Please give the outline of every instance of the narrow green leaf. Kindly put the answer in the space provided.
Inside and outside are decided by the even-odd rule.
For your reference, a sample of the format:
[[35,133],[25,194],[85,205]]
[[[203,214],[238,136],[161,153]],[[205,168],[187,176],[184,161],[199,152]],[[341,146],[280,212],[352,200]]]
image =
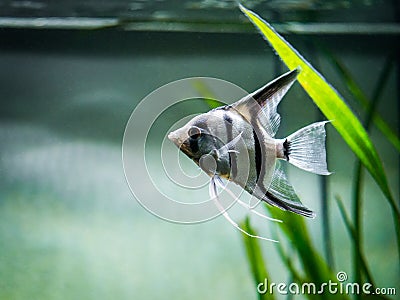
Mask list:
[[291,242],[298,253],[305,272],[308,278],[312,279],[314,282],[319,284],[335,277],[322,257],[314,247],[303,217],[295,214],[286,212],[274,207],[267,206],[272,216],[283,221],[279,226]]
[[[357,239],[356,232],[345,209],[345,208],[341,199],[337,194],[335,197],[341,216],[348,231],[354,242],[355,243],[357,243],[356,240]],[[373,285],[375,285],[372,277],[371,273],[368,268],[364,256],[360,247],[356,247],[356,250],[363,270],[367,278],[368,282],[372,284]]]
[[[334,56],[329,50],[322,48],[322,49],[331,62],[345,83],[348,89],[361,106],[366,110],[371,102],[356,82],[350,72],[341,61]],[[380,115],[375,111],[373,115],[373,120],[376,126],[386,137],[391,144],[400,152],[400,140],[394,131]],[[389,70],[393,67],[393,63],[390,62],[390,66],[385,66],[385,70],[389,68]],[[386,77],[390,74],[388,71]],[[387,78],[384,79],[387,80]]]
[[[355,165],[353,195],[353,214],[354,230],[355,234],[354,238],[353,265],[356,283],[361,281],[360,258],[359,252],[361,252],[363,247],[363,241],[362,243],[363,236],[362,215],[363,202],[361,194],[362,194],[362,189],[364,173],[364,169],[359,160],[357,160]],[[382,93],[387,82],[388,77],[393,66],[392,59],[387,59],[381,74],[380,75],[372,96],[371,101],[367,100],[366,96],[351,77],[349,72],[347,78],[350,82],[348,83],[356,89],[356,93],[363,95],[365,101],[368,101],[366,109],[367,113],[364,124],[366,130],[369,132],[376,109],[377,106]],[[400,254],[399,233],[397,231],[397,242],[399,254]]]
[[[305,275],[306,282],[312,282],[319,286],[324,283],[329,281],[336,282],[336,275],[314,246],[303,216],[287,212],[271,206],[266,206],[269,210],[272,217],[282,220],[283,222],[279,224],[280,227],[298,254],[299,256],[303,271]],[[324,299],[349,299],[348,295],[334,295],[327,293],[324,294]],[[295,278],[300,276],[296,271],[291,275]],[[279,251],[280,245],[277,245]]]
[[[255,283],[255,287],[257,287],[259,283],[264,283],[265,279],[271,280],[268,274],[259,243],[258,239],[250,237],[244,234],[242,235],[251,269],[253,277]],[[249,233],[253,235],[258,235],[251,226],[248,216],[243,223],[239,226]],[[259,299],[275,299],[274,295],[270,293],[264,294],[259,294]]]
[[352,150],[356,154],[375,180],[395,212],[399,222],[400,216],[400,212],[390,191],[386,176],[380,159],[367,133],[357,118],[351,111],[342,98],[338,93],[297,51],[276,32],[272,26],[253,12],[240,5],[240,9],[253,23],[260,31],[288,67],[290,69],[300,68],[301,71],[298,77],[298,81],[320,109],[327,119],[332,120],[332,124]]
[[[346,228],[351,236],[353,241],[355,241],[356,237],[356,233],[354,227],[351,223],[350,219],[346,212],[345,208],[341,199],[339,196],[335,196],[339,209],[340,213],[345,224]],[[355,248],[358,250],[358,254],[360,261],[362,270],[364,273],[366,277],[368,282],[372,284],[373,288],[377,287],[376,286],[373,279],[370,271],[367,265],[367,263],[363,252],[361,248]],[[379,299],[390,299],[383,295],[374,295],[374,298]]]
[[[280,257],[283,262],[288,270],[290,271],[292,278],[292,279],[300,285],[304,283],[308,283],[313,281],[305,277],[302,277],[299,273],[294,267],[292,261],[293,260],[292,256],[286,254],[281,243],[276,243],[277,250]],[[311,300],[317,299],[315,300],[321,299],[321,295],[316,295],[312,293],[308,293],[304,295],[304,296]]]
[[285,251],[282,245],[282,243],[276,243],[276,247],[278,251],[278,253],[282,261],[290,272],[292,277],[296,282],[300,283],[304,282],[308,282],[308,281],[305,277],[301,276],[299,272],[296,270],[292,262],[292,257],[285,253]]
[[199,80],[198,80],[193,83],[193,88],[201,95],[205,102],[208,106],[211,109],[224,105],[224,103],[216,99],[215,93],[210,89],[208,85],[206,85],[203,81]]

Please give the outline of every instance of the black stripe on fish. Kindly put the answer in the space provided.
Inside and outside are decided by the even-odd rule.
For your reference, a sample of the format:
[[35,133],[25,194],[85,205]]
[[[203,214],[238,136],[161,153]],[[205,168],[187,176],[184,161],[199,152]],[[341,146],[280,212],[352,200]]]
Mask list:
[[218,146],[217,141],[215,136],[211,134],[211,132],[207,124],[207,120],[204,119],[196,123],[196,126],[203,129],[206,133],[208,135],[212,137],[212,142],[215,149],[218,149]]
[[[224,113],[223,118],[225,122],[226,129],[227,135],[227,143],[228,143],[233,140],[233,121],[231,117],[226,113]],[[229,153],[230,176],[230,177],[235,178],[237,174],[237,158],[236,153],[230,152],[232,153]]]
[[253,130],[253,135],[255,151],[255,155],[256,173],[257,176],[256,179],[257,185],[261,176],[262,162],[262,152],[260,142],[259,140],[256,132],[254,128]]
[[284,157],[285,157],[287,161],[289,161],[290,149],[290,143],[286,138],[283,144],[283,149]]
[[226,122],[227,122],[226,124],[232,125],[233,121],[231,117],[226,113],[225,113],[223,117]]
[[198,140],[197,139],[189,138],[189,145],[192,153],[197,153],[199,150]]
[[[303,216],[310,217],[314,217],[314,213],[300,203],[299,204],[293,203],[288,203],[284,200],[278,198],[268,191],[265,187],[263,182],[265,175],[265,170],[262,163],[265,156],[266,151],[264,143],[260,143],[257,133],[255,129],[253,129],[253,134],[255,150],[255,154],[256,172],[257,178],[256,182],[257,186],[261,191],[264,195],[261,199],[274,206],[276,206],[284,210],[290,211]],[[285,156],[289,161],[290,147],[290,143],[285,139],[284,146]]]

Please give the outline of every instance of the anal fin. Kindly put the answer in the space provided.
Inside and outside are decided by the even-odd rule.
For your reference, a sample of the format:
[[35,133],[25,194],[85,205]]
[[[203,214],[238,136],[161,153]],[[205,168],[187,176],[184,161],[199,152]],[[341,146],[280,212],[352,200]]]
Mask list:
[[299,198],[290,183],[289,183],[285,174],[281,168],[279,163],[277,162],[271,183],[263,198],[263,200],[272,205],[280,208],[284,210],[290,211],[303,216],[311,218],[315,218],[315,213],[302,204]]

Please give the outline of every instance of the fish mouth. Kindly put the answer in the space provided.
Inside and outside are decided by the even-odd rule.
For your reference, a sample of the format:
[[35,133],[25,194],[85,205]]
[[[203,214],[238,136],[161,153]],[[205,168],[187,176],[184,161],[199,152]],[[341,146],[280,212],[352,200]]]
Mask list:
[[174,132],[170,132],[167,137],[168,137],[169,140],[175,143],[175,137]]
[[177,129],[176,131],[170,132],[167,137],[168,137],[169,140],[173,142],[176,146],[178,146],[179,149],[180,147],[184,142],[180,136],[179,132],[178,131]]
[[179,135],[178,136],[177,131],[172,131],[174,132],[170,132],[167,137],[171,141],[179,147],[180,142]]
[[188,140],[188,139],[183,140],[177,132],[178,131],[173,131],[168,134],[168,139],[174,143],[179,149],[189,157],[191,158],[193,157]]

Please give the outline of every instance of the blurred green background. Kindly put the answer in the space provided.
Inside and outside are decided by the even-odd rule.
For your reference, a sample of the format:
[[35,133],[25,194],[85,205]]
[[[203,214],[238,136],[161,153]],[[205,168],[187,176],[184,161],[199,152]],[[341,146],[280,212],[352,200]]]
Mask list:
[[[97,6],[89,2],[54,5],[49,2],[14,1],[1,3],[0,35],[0,299],[257,299],[257,291],[254,285],[240,234],[221,217],[205,223],[194,225],[171,224],[150,214],[137,203],[126,184],[121,161],[121,147],[125,124],[136,105],[153,90],[174,80],[195,76],[209,76],[227,80],[249,91],[253,91],[286,70],[262,38],[242,17],[232,1],[158,2],[120,1],[108,6],[102,2]],[[377,109],[392,128],[399,128],[399,26],[396,22],[397,3],[388,1],[329,1],[318,6],[316,1],[286,1],[286,6],[270,6],[279,2],[247,1],[256,12],[278,25],[287,38],[344,96],[356,115],[363,119],[365,113],[352,98],[334,67],[318,47],[324,46],[345,64],[365,93],[371,95],[386,58],[394,53],[397,67],[390,75]],[[334,195],[340,195],[349,209],[350,203],[355,157],[333,128],[328,128],[328,164],[334,174],[327,178],[328,195],[322,196],[319,177],[288,166],[290,180],[305,204],[317,212],[317,219],[306,221],[315,244],[322,254],[324,238],[322,231],[321,196],[331,208],[332,243],[336,271],[346,271],[351,278],[351,248],[349,238],[334,200]],[[364,218],[365,246],[377,286],[399,288],[398,257],[390,208],[376,184],[366,174],[363,213]],[[303,126],[322,118],[305,92],[296,83],[278,107],[283,121],[277,136],[283,137]],[[399,192],[399,154],[374,127],[371,135],[384,164],[392,191],[398,201]],[[274,282],[289,282],[290,276],[279,258],[274,244],[262,242],[262,250]],[[254,218],[253,226],[267,235],[276,224]],[[82,25],[80,17],[88,17],[102,26],[106,20],[112,27],[89,29]],[[243,220],[246,212],[234,207],[232,214],[237,221]],[[318,32],[316,24],[322,24],[326,32]],[[144,186],[151,198],[153,186]],[[153,148],[155,160],[159,157],[159,149]],[[53,16],[61,18],[55,27]],[[71,19],[78,22],[71,29]],[[192,197],[189,190],[183,197]],[[166,132],[160,123],[160,132]]]

